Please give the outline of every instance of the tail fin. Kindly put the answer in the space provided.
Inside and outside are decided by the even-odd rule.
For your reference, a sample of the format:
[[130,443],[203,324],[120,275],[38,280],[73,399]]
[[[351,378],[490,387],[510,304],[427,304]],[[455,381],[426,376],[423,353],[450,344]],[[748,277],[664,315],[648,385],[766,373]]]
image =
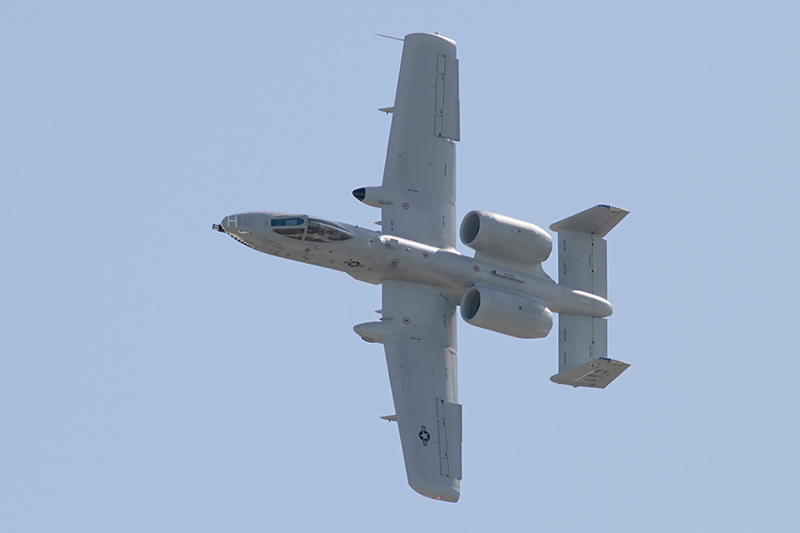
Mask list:
[[[607,298],[606,243],[603,237],[627,215],[628,211],[605,205],[599,205],[550,225],[550,229],[558,233],[559,284]],[[607,323],[605,318],[559,314],[559,373],[551,377],[552,381],[568,385],[604,388],[630,365],[607,358]]]
[[605,205],[599,205],[550,225],[550,230],[558,233],[559,283],[572,288],[592,293],[607,298],[606,270],[606,241],[602,238],[627,215],[628,211]]

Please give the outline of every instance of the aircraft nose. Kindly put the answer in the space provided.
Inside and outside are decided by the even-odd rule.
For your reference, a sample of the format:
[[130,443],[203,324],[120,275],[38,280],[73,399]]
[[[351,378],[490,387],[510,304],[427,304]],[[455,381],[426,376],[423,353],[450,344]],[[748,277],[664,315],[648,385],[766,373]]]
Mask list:
[[212,229],[220,232],[227,233],[232,229],[238,226],[238,215],[231,215],[223,218],[219,224],[213,224]]
[[238,215],[231,215],[226,217],[221,221],[221,225],[225,230],[232,229],[238,227]]

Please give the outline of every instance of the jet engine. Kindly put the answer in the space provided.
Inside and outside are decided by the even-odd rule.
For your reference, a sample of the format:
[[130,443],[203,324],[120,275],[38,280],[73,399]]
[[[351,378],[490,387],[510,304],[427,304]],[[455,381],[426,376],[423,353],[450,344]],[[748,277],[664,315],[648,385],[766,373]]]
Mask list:
[[479,284],[466,291],[462,298],[461,305],[461,315],[468,324],[519,338],[539,338],[547,336],[553,325],[553,319],[552,312],[540,301],[530,296],[483,284]]
[[552,250],[552,239],[548,232],[533,224],[490,212],[482,211],[470,211],[463,220],[460,229],[461,242],[487,258],[497,258],[519,264],[531,265],[540,264],[548,258]]

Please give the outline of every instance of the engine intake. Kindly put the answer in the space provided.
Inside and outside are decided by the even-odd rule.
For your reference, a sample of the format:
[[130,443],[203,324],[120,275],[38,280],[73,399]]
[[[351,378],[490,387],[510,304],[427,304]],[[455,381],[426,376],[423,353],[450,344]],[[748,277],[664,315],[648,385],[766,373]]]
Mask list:
[[552,312],[540,301],[530,296],[487,285],[479,284],[467,290],[461,300],[461,315],[468,324],[519,338],[539,338],[547,336],[553,326],[553,319]]
[[460,229],[460,236],[463,243],[485,257],[490,258],[496,258],[520,265],[531,265],[540,264],[548,258],[552,250],[552,237],[543,229],[533,224],[502,215],[484,211],[470,211],[463,220]]

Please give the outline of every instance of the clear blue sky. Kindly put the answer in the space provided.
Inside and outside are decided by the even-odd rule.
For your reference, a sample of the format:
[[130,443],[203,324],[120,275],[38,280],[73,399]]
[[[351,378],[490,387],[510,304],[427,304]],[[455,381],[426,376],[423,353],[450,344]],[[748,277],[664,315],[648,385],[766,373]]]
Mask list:
[[[0,5],[0,209],[4,222],[0,284],[0,530],[5,531],[575,531],[794,531],[800,488],[797,367],[800,165],[800,9],[796,2],[366,2],[11,2]],[[349,191],[381,181],[390,118],[375,109],[392,104],[402,44],[372,34],[402,35],[417,31],[440,32],[460,44],[462,141],[458,147],[459,217],[476,208],[494,211],[544,226],[600,202],[625,207],[632,214],[609,235],[610,355],[633,366],[607,390],[575,390],[548,382],[556,367],[556,338],[525,342],[459,323],[460,400],[464,407],[462,500],[454,506],[421,498],[407,487],[396,427],[378,418],[393,411],[382,349],[362,342],[350,328],[376,317],[381,290],[343,275],[256,253],[209,229],[225,215],[246,210],[301,212],[364,225],[379,219],[379,211],[356,202]]]

